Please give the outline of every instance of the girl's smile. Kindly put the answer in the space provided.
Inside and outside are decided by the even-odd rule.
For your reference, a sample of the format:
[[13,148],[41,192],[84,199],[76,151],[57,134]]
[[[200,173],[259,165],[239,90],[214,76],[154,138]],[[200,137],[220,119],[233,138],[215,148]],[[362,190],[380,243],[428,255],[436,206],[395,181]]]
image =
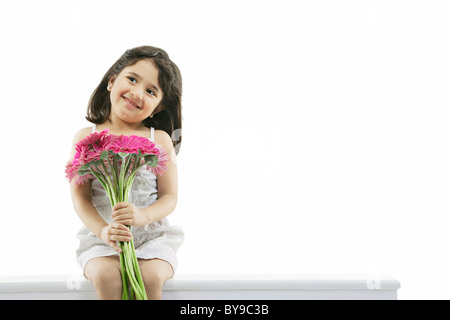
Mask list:
[[126,98],[128,97],[123,96],[122,98],[123,98],[128,109],[133,110],[139,109],[140,111],[142,108],[139,102],[136,102],[132,99]]

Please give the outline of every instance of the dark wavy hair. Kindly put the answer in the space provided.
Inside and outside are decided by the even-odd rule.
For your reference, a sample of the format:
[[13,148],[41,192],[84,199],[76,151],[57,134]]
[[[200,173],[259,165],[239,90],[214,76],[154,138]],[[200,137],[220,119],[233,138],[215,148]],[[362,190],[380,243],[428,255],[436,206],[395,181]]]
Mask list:
[[166,52],[162,49],[150,46],[140,46],[126,51],[110,68],[103,77],[101,81],[90,97],[88,105],[86,119],[92,123],[96,124],[100,124],[109,119],[111,110],[110,92],[106,89],[110,79],[116,76],[125,68],[133,65],[143,59],[151,59],[155,64],[159,71],[159,76],[158,81],[163,93],[163,97],[160,103],[155,110],[156,112],[152,118],[148,117],[142,123],[147,127],[153,127],[167,132],[171,137],[177,155],[181,145],[181,139],[182,117],[181,110],[182,80],[180,71],[176,64],[171,60]]

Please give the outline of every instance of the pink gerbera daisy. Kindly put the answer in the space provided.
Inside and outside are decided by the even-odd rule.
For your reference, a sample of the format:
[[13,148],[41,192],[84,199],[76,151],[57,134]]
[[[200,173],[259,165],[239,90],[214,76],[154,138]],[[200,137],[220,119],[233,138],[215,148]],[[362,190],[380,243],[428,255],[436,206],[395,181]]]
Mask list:
[[94,132],[90,134],[86,137],[78,142],[77,145],[78,146],[91,146],[97,143],[103,139],[103,138],[108,136],[108,129],[106,129],[100,132]]
[[66,177],[69,181],[70,182],[76,177],[78,169],[74,164],[74,161],[69,161],[66,165],[65,169]]
[[154,174],[158,176],[163,174],[167,169],[167,165],[166,163],[169,159],[167,153],[163,147],[159,145],[155,145],[156,152],[158,153],[158,162],[156,166],[154,167],[150,167],[150,169]]
[[133,135],[128,136],[122,135],[120,135],[113,141],[106,146],[107,150],[111,150],[115,153],[131,153],[138,154],[142,143],[142,139],[146,139],[141,137]]

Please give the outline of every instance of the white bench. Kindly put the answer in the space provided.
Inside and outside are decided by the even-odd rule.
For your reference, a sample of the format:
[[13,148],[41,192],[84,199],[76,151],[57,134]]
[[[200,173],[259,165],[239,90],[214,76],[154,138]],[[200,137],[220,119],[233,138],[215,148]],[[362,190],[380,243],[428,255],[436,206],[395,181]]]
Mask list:
[[[270,275],[177,275],[166,282],[163,291],[163,299],[172,300],[265,300],[281,300],[324,299],[331,300],[382,299],[393,300],[397,299],[397,291],[400,287],[400,282],[387,276],[377,275],[356,275],[352,274],[328,275],[293,275],[274,274]],[[54,299],[86,300],[97,298],[92,282],[79,275],[42,275],[40,276],[0,276],[0,299],[39,299],[43,300]]]

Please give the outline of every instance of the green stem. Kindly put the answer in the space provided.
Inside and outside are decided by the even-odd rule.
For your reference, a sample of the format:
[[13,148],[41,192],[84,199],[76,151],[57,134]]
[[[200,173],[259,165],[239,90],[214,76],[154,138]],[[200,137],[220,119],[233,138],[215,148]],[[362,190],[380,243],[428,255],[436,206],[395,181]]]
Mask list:
[[91,169],[90,170],[92,174],[96,177],[101,184],[105,190],[112,205],[115,202],[114,199],[115,198],[112,192],[110,185],[105,181],[105,177],[103,175],[100,171],[97,172]]
[[107,159],[109,166],[111,169],[112,174],[113,178],[113,185],[117,185],[117,171],[116,164],[114,160],[114,155],[113,157],[113,161],[112,163],[109,157]]
[[131,190],[132,185],[134,181],[135,175],[136,177],[136,172],[133,172],[127,179],[125,183],[125,187],[124,196],[127,200],[129,198],[129,194]]
[[[147,300],[147,297],[145,288],[142,276],[140,270],[138,262],[136,258],[132,260],[134,261],[133,262],[134,270],[137,277],[137,279],[138,287],[140,288],[142,296],[142,299]],[[137,257],[136,256],[134,245],[134,242],[131,246],[132,252],[133,257]]]
[[[113,182],[112,182],[110,177],[108,173],[108,170],[104,162],[105,161],[101,161],[101,164],[104,172],[104,176],[108,182],[111,187],[113,184]],[[99,169],[98,166],[97,168]]]
[[131,162],[132,164],[132,159],[134,158],[134,154],[129,154],[127,157],[127,162],[125,175],[127,174],[130,168]]
[[124,250],[123,248],[124,255],[125,267],[124,271],[128,279],[128,284],[131,285],[131,292],[133,292],[134,288],[134,284],[135,276],[130,268],[130,253],[129,244],[130,243],[126,242],[124,244]]
[[130,157],[124,156],[125,157],[120,157],[122,158],[120,171],[119,180],[119,202],[125,201],[124,196],[124,186],[127,168],[129,165]]
[[124,272],[125,268],[124,254],[123,252],[124,248],[123,243],[124,242],[119,243],[119,247],[123,250],[122,251],[119,255],[121,268],[122,286],[122,300],[129,300],[128,291],[128,280],[126,274],[126,272]]

